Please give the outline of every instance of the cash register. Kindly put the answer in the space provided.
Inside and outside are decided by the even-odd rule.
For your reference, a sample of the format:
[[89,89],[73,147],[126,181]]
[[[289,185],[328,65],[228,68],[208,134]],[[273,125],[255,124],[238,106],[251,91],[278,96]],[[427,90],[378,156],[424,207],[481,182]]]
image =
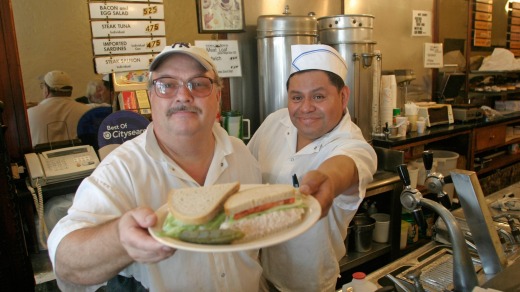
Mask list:
[[[441,88],[440,97],[441,100],[452,100],[459,95],[461,87],[464,85],[466,78],[465,74],[461,73],[449,73],[444,76]],[[461,122],[465,122],[480,119],[483,117],[483,112],[478,106],[470,104],[453,104],[452,107],[453,117],[455,121]]]

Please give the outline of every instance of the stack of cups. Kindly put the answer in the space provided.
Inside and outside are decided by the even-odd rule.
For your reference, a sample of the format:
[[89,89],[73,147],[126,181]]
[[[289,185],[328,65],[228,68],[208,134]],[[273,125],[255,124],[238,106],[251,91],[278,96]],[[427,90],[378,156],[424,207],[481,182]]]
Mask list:
[[400,125],[398,128],[398,135],[401,136],[406,136],[408,125],[408,117],[398,116],[396,118],[396,125]]
[[405,116],[408,117],[408,120],[410,124],[410,131],[413,132],[417,131],[417,122],[418,112],[418,108],[415,103],[408,103],[406,104],[405,105]]

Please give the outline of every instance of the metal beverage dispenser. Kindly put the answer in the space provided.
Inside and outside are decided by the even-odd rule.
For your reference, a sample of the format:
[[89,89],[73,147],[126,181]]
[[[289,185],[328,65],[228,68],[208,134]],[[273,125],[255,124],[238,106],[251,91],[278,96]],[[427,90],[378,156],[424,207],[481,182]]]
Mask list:
[[374,52],[374,47],[376,43],[372,38],[374,16],[365,14],[354,14],[350,15],[343,15],[329,16],[318,18],[318,31],[320,43],[332,46],[339,52],[346,61],[348,66],[347,83],[350,89],[351,93],[348,104],[348,110],[353,120],[361,130],[365,138],[369,143],[372,141],[373,123],[372,114],[379,114],[379,109],[373,106],[373,99],[379,101],[379,77],[381,73],[381,54]]
[[287,107],[287,97],[286,82],[290,74],[291,64],[291,45],[298,44],[317,44],[317,19],[312,12],[307,16],[292,16],[288,11],[287,6],[283,15],[263,15],[258,17],[257,24],[257,39],[258,57],[260,112],[260,120],[262,121],[271,113],[281,108]]

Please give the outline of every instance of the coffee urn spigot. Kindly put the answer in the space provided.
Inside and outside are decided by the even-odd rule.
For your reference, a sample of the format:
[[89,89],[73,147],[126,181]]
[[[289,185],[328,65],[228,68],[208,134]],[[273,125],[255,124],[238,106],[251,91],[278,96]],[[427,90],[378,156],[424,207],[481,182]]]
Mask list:
[[422,194],[416,189],[411,189],[409,175],[406,164],[397,165],[397,171],[405,187],[400,196],[401,205],[410,211],[419,210],[423,206],[433,210],[443,219],[447,227],[452,244],[453,256],[453,277],[454,291],[471,291],[478,285],[478,281],[474,266],[468,250],[466,246],[465,238],[459,226],[457,221],[450,211],[440,204],[434,201],[422,197]]
[[422,194],[418,190],[411,187],[411,183],[406,163],[401,165],[397,166],[397,171],[405,187],[400,196],[401,203],[407,210],[411,212],[417,224],[422,231],[426,230],[427,226],[421,206],[419,204],[420,199],[422,198]]
[[446,209],[451,209],[452,205],[449,196],[443,189],[445,184],[452,183],[451,176],[443,176],[442,173],[434,172],[431,171],[433,164],[433,152],[429,150],[423,152],[423,162],[425,167],[426,173],[426,178],[424,184],[428,191],[428,193],[432,193],[437,195],[437,201],[443,205]]

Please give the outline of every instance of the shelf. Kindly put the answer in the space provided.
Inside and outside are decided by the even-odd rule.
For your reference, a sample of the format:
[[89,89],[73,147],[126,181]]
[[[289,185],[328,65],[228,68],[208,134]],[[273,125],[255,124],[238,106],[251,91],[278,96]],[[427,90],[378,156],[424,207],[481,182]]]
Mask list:
[[516,93],[520,93],[520,89],[514,89],[516,90],[511,90],[495,92],[491,91],[470,91],[468,92],[468,96],[476,96],[480,95],[487,96],[499,96],[512,94]]
[[340,268],[340,272],[343,272],[353,268],[376,258],[385,254],[390,253],[391,247],[389,243],[384,244],[372,242],[372,248],[370,251],[361,253],[353,251],[347,252],[347,255],[340,260],[339,263]]
[[496,157],[492,158],[492,160],[485,165],[487,166],[477,171],[477,175],[479,176],[486,173],[496,169],[499,169],[503,167],[514,163],[515,162],[520,161],[520,153],[516,153],[518,154],[506,154]]

